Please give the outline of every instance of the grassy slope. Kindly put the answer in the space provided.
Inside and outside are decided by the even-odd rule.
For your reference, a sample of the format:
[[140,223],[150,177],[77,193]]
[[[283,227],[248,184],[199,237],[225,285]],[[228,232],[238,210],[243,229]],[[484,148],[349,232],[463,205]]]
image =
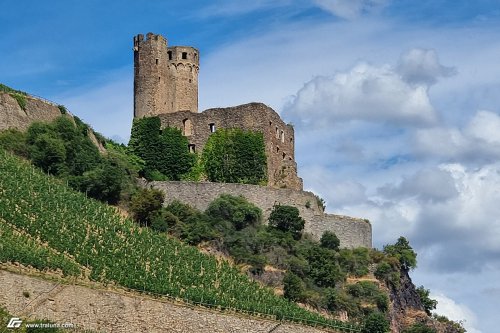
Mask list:
[[[9,230],[8,226],[13,227],[44,243],[55,251],[46,250],[49,255],[46,262],[30,263],[35,266],[65,269],[68,274],[79,274],[70,268],[72,261],[56,253],[62,253],[73,258],[77,263],[90,269],[90,279],[102,282],[115,282],[126,287],[147,292],[168,295],[217,306],[275,315],[280,318],[293,318],[297,321],[310,320],[333,325],[344,325],[311,313],[280,297],[275,296],[272,291],[250,280],[226,262],[219,262],[213,257],[200,253],[196,248],[185,245],[176,240],[137,226],[133,221],[119,217],[112,208],[96,201],[88,199],[82,194],[71,190],[55,178],[44,175],[29,164],[5,152],[0,150],[0,224],[4,224],[1,230]],[[27,253],[33,252],[31,258],[38,256],[35,252],[44,250],[35,244],[23,250]],[[28,254],[24,259],[17,259],[12,254],[7,260],[23,260],[26,265],[32,260]]]

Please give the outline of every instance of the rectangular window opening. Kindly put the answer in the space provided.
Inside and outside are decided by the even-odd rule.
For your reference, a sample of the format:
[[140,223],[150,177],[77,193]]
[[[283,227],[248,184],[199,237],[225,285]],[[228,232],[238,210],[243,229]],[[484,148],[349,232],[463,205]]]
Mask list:
[[216,129],[215,123],[210,123],[209,126],[210,132],[213,133],[217,130]]
[[168,51],[167,54],[168,52],[168,59],[171,60],[172,60],[172,51]]
[[159,62],[159,59],[157,58],[155,60],[157,66]]
[[182,59],[187,59],[187,52],[182,52]]
[[189,144],[188,146],[190,154],[191,153],[196,153],[196,151],[195,144]]

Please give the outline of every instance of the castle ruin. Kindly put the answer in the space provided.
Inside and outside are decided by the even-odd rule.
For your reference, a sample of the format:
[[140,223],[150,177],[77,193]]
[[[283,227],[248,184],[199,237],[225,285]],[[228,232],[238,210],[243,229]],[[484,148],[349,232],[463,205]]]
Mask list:
[[302,179],[297,176],[297,168],[294,155],[294,130],[292,126],[283,122],[278,114],[272,109],[261,103],[252,103],[233,107],[208,109],[198,114],[198,89],[199,51],[193,47],[181,46],[169,47],[166,39],[160,35],[149,33],[145,37],[141,34],[134,37],[134,117],[138,118],[150,116],[159,116],[163,128],[168,127],[180,128],[189,141],[188,149],[194,153],[202,152],[205,144],[210,134],[221,128],[235,128],[254,131],[263,133],[267,159],[267,166],[268,186],[282,188],[302,189]]
[[145,37],[141,34],[134,37],[134,118],[156,116],[160,118],[162,128],[173,127],[180,129],[189,142],[188,149],[193,153],[201,153],[210,135],[219,129],[237,128],[263,133],[267,160],[267,171],[268,183],[266,187],[261,186],[240,184],[220,184],[204,182],[154,182],[143,185],[158,188],[166,194],[166,204],[173,200],[179,200],[202,210],[219,195],[223,193],[242,195],[263,210],[264,217],[268,217],[275,204],[289,205],[297,207],[306,222],[305,231],[319,239],[324,231],[332,231],[336,233],[343,247],[371,247],[372,232],[370,223],[366,220],[339,215],[325,214],[317,203],[317,199],[313,193],[303,191],[302,179],[298,177],[294,151],[295,143],[293,126],[286,124],[274,110],[261,103],[252,103],[231,107],[209,109],[198,113],[198,78],[200,54],[196,48],[185,46],[175,46],[169,47],[166,39],[160,35],[149,33]]

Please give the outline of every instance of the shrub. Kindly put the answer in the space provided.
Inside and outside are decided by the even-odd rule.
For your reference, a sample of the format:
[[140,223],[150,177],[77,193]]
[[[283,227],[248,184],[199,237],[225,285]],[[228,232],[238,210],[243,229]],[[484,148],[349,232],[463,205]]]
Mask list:
[[162,209],[153,213],[150,219],[151,221],[151,229],[161,232],[166,232],[175,227],[180,223],[178,218],[166,209]]
[[285,276],[283,280],[284,286],[284,297],[292,301],[299,301],[302,299],[304,291],[304,285],[301,279],[296,275],[292,273],[288,272]]
[[21,109],[25,111],[26,109],[26,96],[22,94],[16,93],[10,93],[10,96],[14,98],[17,102]]
[[65,171],[66,151],[65,145],[63,140],[47,133],[38,136],[29,148],[29,154],[34,164],[42,169],[46,172],[57,175],[61,174]]
[[67,110],[65,106],[63,105],[58,105],[58,107],[60,111],[61,114],[63,115],[67,114]]
[[26,142],[26,134],[16,129],[8,129],[0,132],[0,148],[11,152],[19,156],[27,158],[29,155],[28,150],[28,146]]
[[338,250],[340,243],[340,241],[334,232],[327,231],[322,234],[321,240],[320,238],[320,243],[322,247],[330,249],[336,251]]
[[234,196],[226,194],[222,194],[210,204],[205,213],[214,218],[230,221],[236,230],[240,230],[250,225],[256,225],[260,222],[262,213],[260,209],[246,200],[243,196]]
[[151,218],[161,210],[164,198],[163,192],[155,189],[140,189],[132,198],[130,208],[133,215],[136,221],[142,225],[147,226],[151,224]]
[[436,309],[437,303],[439,303],[435,300],[434,300],[429,297],[430,293],[430,291],[429,290],[424,288],[424,286],[419,286],[416,290],[427,314],[430,315],[432,310]]
[[361,332],[362,333],[385,333],[389,331],[389,323],[387,319],[386,319],[384,315],[378,312],[374,312],[365,318]]
[[276,228],[281,231],[288,232],[292,235],[294,239],[300,239],[305,223],[304,219],[299,216],[299,211],[296,207],[281,205],[275,205],[270,215],[269,220],[269,225]]

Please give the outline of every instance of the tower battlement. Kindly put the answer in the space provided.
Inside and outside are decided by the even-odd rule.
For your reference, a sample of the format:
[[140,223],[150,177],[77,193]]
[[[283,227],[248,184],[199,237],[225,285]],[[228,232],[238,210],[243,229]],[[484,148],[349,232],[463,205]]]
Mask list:
[[193,47],[181,46],[168,47],[167,39],[158,34],[149,33],[145,35],[139,34],[133,38],[134,52],[134,117],[152,116],[186,110],[193,112],[198,112],[198,83],[199,61],[199,51]]

